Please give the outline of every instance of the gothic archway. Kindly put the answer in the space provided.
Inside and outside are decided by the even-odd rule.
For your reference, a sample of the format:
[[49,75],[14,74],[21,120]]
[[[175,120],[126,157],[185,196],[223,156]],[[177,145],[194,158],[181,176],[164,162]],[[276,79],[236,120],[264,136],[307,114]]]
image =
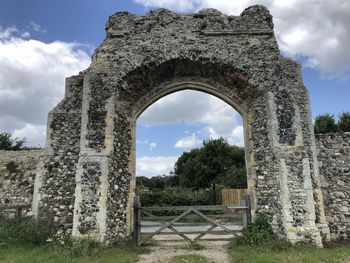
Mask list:
[[177,14],[161,8],[146,15],[136,15],[123,12],[111,16],[106,26],[107,36],[102,45],[95,51],[91,66],[79,75],[67,79],[65,99],[49,114],[47,143],[49,155],[41,167],[37,176],[33,207],[37,214],[49,214],[60,227],[71,227],[75,236],[89,235],[109,244],[128,237],[132,231],[132,217],[131,213],[133,192],[135,121],[139,114],[154,101],[172,92],[187,88],[200,90],[221,98],[242,114],[244,122],[248,184],[253,206],[252,212],[263,212],[267,214],[275,232],[293,242],[304,241],[309,238],[317,244],[321,244],[321,235],[327,235],[328,231],[325,220],[308,94],[302,82],[299,64],[281,57],[274,35],[272,17],[264,6],[252,6],[243,11],[239,17],[227,16],[214,9],[204,9],[195,14]]

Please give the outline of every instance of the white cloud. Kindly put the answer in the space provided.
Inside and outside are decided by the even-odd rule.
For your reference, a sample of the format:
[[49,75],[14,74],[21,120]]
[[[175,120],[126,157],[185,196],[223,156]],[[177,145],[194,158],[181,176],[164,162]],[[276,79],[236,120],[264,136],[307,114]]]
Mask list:
[[43,142],[43,138],[45,138],[46,132],[46,126],[44,125],[35,125],[37,126],[27,123],[23,128],[19,129],[15,129],[13,132],[13,136],[19,138],[26,138],[26,142],[30,142],[30,145],[39,146],[41,147],[44,146]]
[[145,156],[137,158],[136,163],[136,175],[139,176],[145,176],[149,177],[166,174],[165,175],[171,173],[169,172],[174,170],[174,165],[178,158],[178,156],[158,156],[156,157]]
[[136,144],[147,145],[149,150],[152,152],[153,152],[153,150],[157,148],[157,144],[154,142],[150,142],[147,140],[136,140]]
[[150,144],[149,142],[149,150],[152,151],[157,148],[157,144],[155,142],[151,142]]
[[[167,124],[178,124],[184,122],[189,125],[198,126],[199,132],[203,139],[211,138],[215,139],[221,136],[229,140],[229,142],[239,142],[239,146],[243,140],[234,135],[233,136],[235,128],[240,127],[239,124],[240,115],[229,105],[225,102],[213,96],[202,92],[189,90],[173,93],[157,101],[153,104],[140,116],[139,120],[143,125],[148,126]],[[201,140],[197,138],[195,134],[190,135],[192,136],[186,136],[178,140],[174,147],[177,148],[191,148],[200,144]],[[236,139],[228,139],[232,137]]]
[[193,134],[191,136],[187,136],[182,138],[178,140],[174,146],[176,148],[183,148],[185,149],[192,148],[200,144],[201,144],[202,141],[198,139],[195,133],[191,133]]
[[319,0],[315,1],[295,0],[282,1],[280,0],[237,0],[233,1],[221,0],[159,0],[136,0],[134,1],[150,8],[163,7],[176,11],[187,12],[197,11],[203,8],[215,8],[227,14],[238,15],[247,7],[256,4],[263,4],[270,10],[274,18],[275,30],[280,47],[283,53],[289,56],[296,57],[306,57],[305,65],[318,69],[326,76],[331,77],[344,77],[349,78],[350,68],[350,1],[338,0]]
[[27,145],[44,145],[45,138],[44,133],[44,127],[46,127],[47,113],[63,98],[65,77],[73,75],[86,68],[90,63],[90,58],[81,45],[77,43],[70,43],[57,41],[49,43],[23,37],[23,32],[13,27],[2,30],[0,27],[0,131],[7,131],[16,133],[27,138]]
[[194,0],[190,1],[186,0],[175,0],[177,1],[171,0],[135,0],[136,3],[139,3],[147,7],[163,7],[176,10],[183,11],[191,10],[196,8],[201,1],[199,0]]
[[30,22],[28,27],[33,30],[37,32],[45,33],[48,32],[44,29],[38,24],[32,21]]
[[231,136],[228,136],[227,139],[230,144],[236,145],[242,147],[244,147],[244,133],[243,126],[238,126],[233,129]]

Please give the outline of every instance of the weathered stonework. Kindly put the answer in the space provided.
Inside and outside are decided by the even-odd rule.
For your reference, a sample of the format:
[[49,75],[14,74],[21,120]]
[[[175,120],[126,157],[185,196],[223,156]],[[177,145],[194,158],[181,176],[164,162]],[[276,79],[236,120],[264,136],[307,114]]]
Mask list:
[[261,6],[248,7],[240,16],[227,16],[213,9],[205,9],[195,14],[177,14],[161,8],[146,15],[136,15],[123,12],[111,16],[106,26],[107,37],[95,52],[91,66],[79,75],[68,79],[65,99],[50,113],[48,125],[48,150],[50,154],[43,167],[36,201],[39,213],[50,214],[59,225],[66,227],[73,223],[73,235],[91,235],[109,244],[126,237],[132,233],[132,205],[135,183],[135,123],[138,116],[156,100],[172,92],[185,89],[197,89],[219,97],[239,111],[243,115],[245,129],[248,184],[253,206],[252,212],[263,211],[268,214],[275,231],[294,242],[303,241],[307,238],[320,245],[321,239],[319,224],[326,224],[323,210],[322,193],[312,191],[320,188],[316,159],[309,105],[308,94],[302,83],[299,64],[281,57],[274,35],[272,18],[267,9]]
[[[37,166],[44,153],[44,150],[6,151],[0,150],[0,206],[31,205],[33,196],[34,184]],[[31,213],[31,209],[29,209],[25,212]]]
[[326,218],[308,95],[302,81],[300,67],[297,63],[281,56],[274,35],[272,17],[264,6],[252,6],[243,11],[240,16],[227,16],[214,9],[205,9],[193,14],[177,14],[164,9],[159,9],[144,15],[138,15],[121,12],[110,17],[106,25],[106,39],[94,53],[91,66],[77,76],[67,78],[65,99],[48,114],[47,154],[38,167],[33,196],[33,211],[36,216],[44,215],[52,219],[61,228],[71,229],[74,236],[88,235],[108,244],[124,239],[132,233],[133,219],[132,208],[135,185],[135,134],[136,120],[145,109],[157,100],[173,92],[186,89],[199,90],[219,97],[242,114],[244,125],[248,189],[251,199],[253,218],[256,212],[266,212],[275,232],[293,242],[309,241],[321,246],[323,239],[330,239]]
[[316,135],[318,152],[318,158],[320,165],[320,173],[322,177],[324,199],[325,203],[325,210],[326,218],[330,228],[331,238],[334,240],[350,239],[350,132],[347,133],[342,133],[320,134]]

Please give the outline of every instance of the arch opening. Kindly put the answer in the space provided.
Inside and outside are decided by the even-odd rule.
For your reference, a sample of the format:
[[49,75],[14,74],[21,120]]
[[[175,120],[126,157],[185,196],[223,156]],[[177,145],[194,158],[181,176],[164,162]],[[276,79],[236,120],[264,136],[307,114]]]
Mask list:
[[[151,147],[155,140],[149,140],[146,138],[138,138],[138,133],[136,132],[138,120],[143,118],[145,113],[147,116],[147,111],[152,110],[152,106],[156,105],[158,102],[181,93],[191,92],[196,93],[209,98],[219,103],[230,110],[232,121],[236,121],[236,132],[241,128],[241,142],[235,142],[225,134],[222,133],[215,136],[208,135],[207,137],[201,139],[207,140],[221,137],[227,140],[230,146],[235,145],[243,148],[243,163],[244,183],[240,182],[245,186],[239,188],[247,188],[247,184],[253,180],[247,180],[251,176],[247,164],[249,160],[249,147],[248,143],[249,133],[249,126],[247,123],[247,116],[245,108],[220,90],[203,82],[184,81],[175,80],[170,83],[163,84],[154,89],[160,92],[154,92],[151,96],[141,97],[134,105],[132,115],[132,143],[133,147],[131,159],[132,166],[131,168],[133,180],[132,178],[131,188],[137,193],[135,194],[140,194],[139,187],[141,185],[136,183],[137,176],[143,176],[136,167],[140,167],[140,163],[138,166],[138,161],[141,161],[140,156],[138,156],[136,150],[140,144],[144,144],[143,147],[147,146]],[[185,147],[185,151],[189,152],[193,149],[201,146],[202,140],[199,141],[195,134],[191,134],[192,138],[192,142],[197,142],[197,144],[190,147]],[[219,193],[221,188],[238,188],[239,182],[235,185],[223,182],[217,188]],[[176,158],[164,160],[163,161],[169,161],[176,162],[183,152],[178,152]],[[215,200],[215,204],[221,204],[223,200],[219,198]],[[248,192],[252,192],[254,188],[250,184]],[[181,107],[181,100],[177,101],[178,107]],[[171,176],[179,177],[175,172]],[[172,146],[174,146],[180,141],[176,141]],[[145,161],[152,161],[152,157]],[[158,108],[158,114],[162,110]],[[175,184],[179,184],[179,182],[175,180]],[[144,167],[148,164],[142,163]],[[218,192],[217,196],[221,196]],[[207,203],[208,205],[214,203]],[[162,161],[158,159],[157,161]]]

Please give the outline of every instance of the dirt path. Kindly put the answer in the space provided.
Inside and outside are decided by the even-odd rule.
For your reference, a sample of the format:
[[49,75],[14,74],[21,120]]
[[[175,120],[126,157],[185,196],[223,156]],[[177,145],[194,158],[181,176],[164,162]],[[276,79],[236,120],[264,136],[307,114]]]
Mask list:
[[191,254],[195,254],[203,256],[209,259],[209,262],[216,263],[231,263],[229,255],[226,248],[228,242],[219,242],[199,242],[206,247],[200,250],[191,250],[186,248],[186,243],[163,243],[159,245],[150,246],[150,253],[140,255],[138,262],[141,263],[164,263],[174,256]]

